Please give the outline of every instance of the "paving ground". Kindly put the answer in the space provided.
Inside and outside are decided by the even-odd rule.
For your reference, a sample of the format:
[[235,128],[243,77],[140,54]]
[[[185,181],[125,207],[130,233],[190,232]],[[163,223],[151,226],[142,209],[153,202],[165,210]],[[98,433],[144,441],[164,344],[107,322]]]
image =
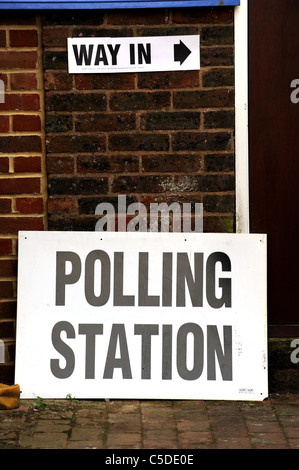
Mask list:
[[167,401],[131,400],[95,401],[76,400],[71,397],[65,400],[22,400],[18,409],[11,411],[0,410],[0,449],[299,449],[299,394],[284,394],[272,394],[269,399],[261,402],[199,401]]

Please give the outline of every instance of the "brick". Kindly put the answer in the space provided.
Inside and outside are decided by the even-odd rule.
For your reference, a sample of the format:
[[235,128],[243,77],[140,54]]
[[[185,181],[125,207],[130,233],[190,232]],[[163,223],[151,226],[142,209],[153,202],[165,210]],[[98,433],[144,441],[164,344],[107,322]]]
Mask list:
[[12,200],[10,199],[2,199],[1,197],[0,202],[0,214],[11,213],[12,207]]
[[140,176],[136,177],[128,176],[124,176],[116,177],[113,182],[112,189],[114,193],[119,193],[126,194],[127,192],[146,193],[151,193],[166,192],[172,189],[172,178],[168,176],[150,175],[145,176]]
[[107,15],[107,24],[118,25],[125,25],[130,24],[134,25],[139,24],[163,24],[167,22],[167,16],[164,10],[156,9],[148,9],[146,16],[141,10],[131,10],[128,12],[124,10],[120,11],[109,11]]
[[220,87],[225,86],[234,87],[234,68],[230,68],[223,68],[225,69],[218,68],[214,69],[212,68],[206,72],[203,68],[202,74],[203,78],[202,77],[203,87]]
[[14,90],[36,90],[37,88],[37,78],[35,73],[13,73],[15,74],[11,74],[11,89]]
[[66,156],[60,157],[48,156],[46,162],[47,168],[47,172],[50,174],[66,174],[73,173],[74,171],[74,158],[72,157]]
[[18,12],[16,13],[10,11],[8,12],[3,12],[3,10],[0,19],[0,25],[4,25],[5,26],[10,25],[14,26],[19,25],[36,25],[36,15],[33,13],[25,11],[22,11],[22,15],[21,16]]
[[14,116],[13,117],[13,131],[18,131],[37,132],[41,130],[41,121],[39,116],[30,115],[16,115]]
[[44,74],[44,89],[47,90],[62,90],[67,91],[72,89],[73,83],[73,79],[71,75],[69,73],[65,72],[60,72],[46,71]]
[[[17,271],[17,260],[13,259],[2,259],[0,265],[0,277],[16,277]],[[3,240],[5,239],[2,239],[1,245],[3,245]],[[10,241],[12,240],[7,240]],[[0,218],[1,220],[1,216]]]
[[44,68],[50,70],[64,70],[66,73],[68,69],[68,62],[67,51],[54,51],[56,52],[46,50],[43,55],[43,60]]
[[234,90],[228,89],[216,89],[212,90],[184,91],[178,91],[174,92],[173,100],[175,108],[180,109],[208,108],[231,107],[234,105]]
[[21,51],[23,52],[17,51],[3,51],[0,55],[0,67],[2,70],[15,69],[35,69],[37,66],[38,57],[37,53],[33,51],[31,52]]
[[233,216],[205,216],[204,219],[203,224],[203,228],[204,232],[209,232],[209,233],[213,232],[226,233],[234,233],[235,231],[235,221]]
[[66,111],[70,112],[75,111],[97,111],[97,112],[106,110],[106,95],[103,93],[88,93],[84,94],[74,93],[51,93],[49,92],[46,96],[46,109],[49,111]]
[[110,100],[110,106],[112,110],[117,111],[142,110],[157,109],[168,107],[170,106],[170,92],[130,92],[124,93],[118,92],[120,93],[112,93]]
[[20,230],[44,230],[44,222],[42,217],[0,217],[0,232],[8,234],[16,234]]
[[4,30],[0,30],[0,47],[6,47],[6,31]]
[[102,194],[106,194],[108,190],[108,182],[107,178],[99,178],[81,177],[83,178],[75,177],[71,178],[55,177],[50,177],[49,180],[48,187],[49,195],[65,195]]
[[[0,238],[0,254],[3,255],[10,255],[12,252],[12,240],[10,239]],[[2,264],[2,261],[1,262]]]
[[73,117],[70,115],[48,114],[47,113],[45,127],[46,132],[67,132],[72,130],[73,128]]
[[57,218],[50,216],[48,222],[49,230],[54,231],[94,231],[97,221],[97,217],[93,217],[89,216],[83,217],[82,215],[79,219],[77,216],[68,218],[64,215],[65,216]]
[[79,74],[75,76],[75,86],[77,90],[129,90],[135,88],[135,73],[117,74]]
[[90,115],[84,114],[77,115],[75,118],[75,128],[76,132],[100,132],[119,131],[132,130],[136,128],[136,119],[135,114],[128,113],[110,114],[100,113],[102,114],[94,114]]
[[42,41],[44,46],[49,48],[56,47],[66,47],[67,42],[67,38],[70,37],[71,31],[70,33],[70,28],[66,27],[64,28],[44,28],[42,37]]
[[210,66],[208,67],[215,66],[233,66],[234,62],[234,51],[233,47],[229,47],[222,46],[220,47],[201,47],[201,57],[200,55],[201,62],[201,67]]
[[139,89],[172,89],[189,87],[190,88],[199,86],[199,75],[198,71],[188,71],[180,72],[178,71],[174,72],[170,71],[170,72],[143,73],[139,73],[137,77]]
[[52,13],[51,11],[42,16],[42,21],[44,26],[48,26],[53,27],[53,25],[59,26],[70,25],[72,26],[76,24],[85,25],[92,25],[96,24],[99,25],[103,24],[105,17],[103,12],[96,10],[94,10],[92,16],[88,10],[84,11],[78,11],[74,10],[70,11],[66,11],[60,10],[57,14],[56,12]]
[[204,127],[208,129],[227,128],[234,128],[234,120],[235,116],[234,111],[229,111],[223,110],[225,111],[213,111],[204,113]]
[[123,156],[120,155],[116,156],[81,156],[77,157],[77,173],[100,173],[111,172],[115,173],[120,172],[137,172],[139,169],[139,161],[137,157],[131,156]]
[[200,125],[201,119],[201,112],[153,112],[151,113],[146,113],[142,114],[141,119],[141,129],[148,130],[163,130],[194,129],[198,129]]
[[[15,325],[14,321],[9,320],[5,320],[0,322],[0,337],[3,338],[15,337]],[[4,309],[4,307],[1,308],[1,302],[0,305],[0,318],[4,318],[3,314],[1,314],[2,309]]]
[[14,283],[11,281],[1,281],[0,279],[0,297],[3,298],[10,298],[14,296]]
[[9,195],[27,193],[27,194],[40,193],[40,187],[41,183],[40,178],[25,178],[19,177],[21,178],[12,178],[2,179],[0,187],[0,193],[4,195]]
[[67,213],[71,214],[73,213],[77,213],[77,202],[75,198],[71,197],[64,197],[58,198],[50,197],[48,201],[48,212],[51,214],[56,214]]
[[225,45],[232,45],[234,41],[234,28],[231,26],[215,26],[211,27],[203,27],[201,30],[200,40],[202,46]]
[[16,110],[25,111],[38,111],[40,108],[40,99],[38,94],[12,94],[6,93],[5,98],[5,103],[1,104],[1,110],[6,111],[18,111]]
[[190,154],[189,155],[171,154],[160,154],[156,155],[146,155],[142,156],[142,170],[146,172],[192,172],[199,171],[201,164],[201,157]]
[[228,150],[231,146],[231,134],[228,132],[212,132],[208,133],[200,132],[179,132],[173,136],[172,144],[173,150],[180,151],[186,151],[223,150]]
[[32,172],[30,173],[38,172],[36,173],[41,172],[41,157],[36,156],[38,157],[15,157],[14,160],[14,169],[15,173],[24,172]]
[[27,214],[42,213],[43,211],[43,199],[41,198],[37,198],[24,197],[20,198],[16,198],[16,210],[19,212],[23,214]]
[[1,115],[0,116],[0,132],[8,132],[9,130],[9,116]]
[[7,157],[0,157],[0,173],[8,173],[9,171],[9,158]]
[[10,46],[13,47],[37,47],[38,45],[38,32],[35,30],[25,30],[21,29],[23,30],[10,30]]
[[41,142],[41,138],[38,136],[17,136],[11,135],[13,136],[2,136],[0,140],[0,153],[6,153],[27,152],[27,151],[34,152],[41,152],[42,148]]
[[57,135],[52,135],[47,137],[47,149],[49,153],[67,153],[72,152],[79,153],[100,152],[104,152],[106,149],[106,140],[104,136],[92,135],[79,136]]
[[[95,214],[95,210],[98,204],[103,203],[111,203],[114,208],[116,214],[118,211],[118,196],[106,196],[98,195],[91,197],[79,197],[78,200],[79,214]],[[137,198],[131,195],[126,197],[126,209],[131,204],[137,202]]]
[[209,154],[204,157],[204,171],[209,172],[230,172],[234,171],[234,155],[232,154]]
[[165,151],[169,149],[169,136],[165,134],[145,134],[147,133],[140,134],[132,133],[130,134],[126,133],[121,134],[113,134],[109,136],[109,149],[113,151]]
[[235,200],[234,195],[228,194],[230,195],[204,195],[203,200],[203,202],[204,210],[208,212],[233,212],[235,208]]

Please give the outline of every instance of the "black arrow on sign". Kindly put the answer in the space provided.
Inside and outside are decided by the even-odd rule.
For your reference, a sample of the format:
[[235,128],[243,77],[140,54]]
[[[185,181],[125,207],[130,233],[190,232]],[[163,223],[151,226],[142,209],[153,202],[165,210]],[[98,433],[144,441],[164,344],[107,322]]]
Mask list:
[[180,43],[174,45],[174,61],[179,61],[181,66],[183,62],[184,62],[191,53],[190,49],[180,40]]

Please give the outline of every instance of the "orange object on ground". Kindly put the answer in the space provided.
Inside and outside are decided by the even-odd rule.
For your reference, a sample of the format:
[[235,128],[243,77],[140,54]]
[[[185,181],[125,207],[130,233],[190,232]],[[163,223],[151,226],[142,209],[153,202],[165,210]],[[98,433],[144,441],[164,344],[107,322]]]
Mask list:
[[7,385],[0,383],[0,409],[13,409],[19,407],[20,395],[20,386],[16,384],[14,385]]

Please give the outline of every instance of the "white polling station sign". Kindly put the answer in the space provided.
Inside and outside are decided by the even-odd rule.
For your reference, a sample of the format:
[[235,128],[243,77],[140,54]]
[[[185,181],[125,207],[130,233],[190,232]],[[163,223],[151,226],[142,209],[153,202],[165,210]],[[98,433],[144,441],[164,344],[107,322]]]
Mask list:
[[118,38],[68,38],[67,44],[68,48],[68,67],[69,73],[114,73],[139,72],[194,70],[200,70],[200,40],[198,35],[189,35],[185,36],[170,36]]
[[252,234],[153,233],[89,232],[28,232],[19,232],[18,301],[15,381],[20,384],[23,398],[64,398],[69,394],[77,398],[152,399],[200,399],[263,400],[267,395],[266,246],[266,235]]

